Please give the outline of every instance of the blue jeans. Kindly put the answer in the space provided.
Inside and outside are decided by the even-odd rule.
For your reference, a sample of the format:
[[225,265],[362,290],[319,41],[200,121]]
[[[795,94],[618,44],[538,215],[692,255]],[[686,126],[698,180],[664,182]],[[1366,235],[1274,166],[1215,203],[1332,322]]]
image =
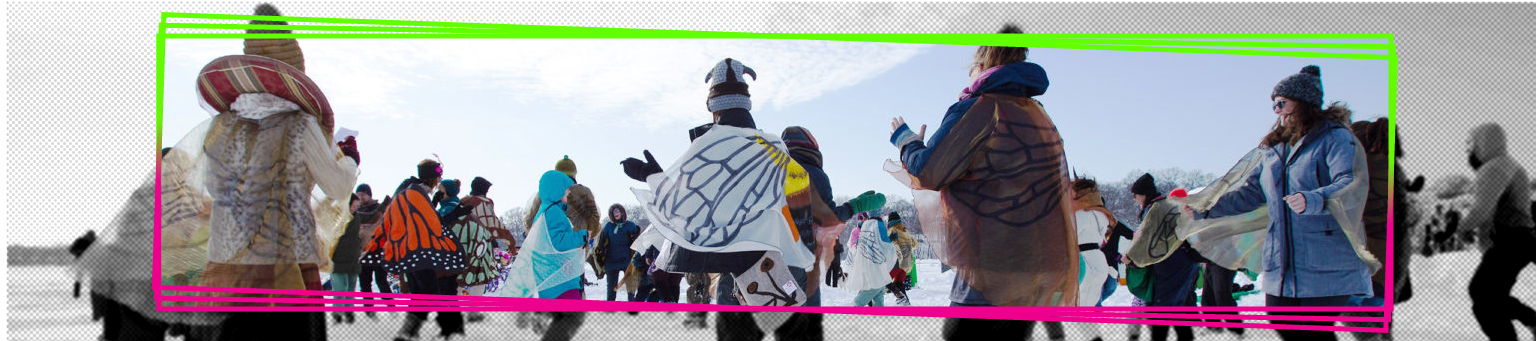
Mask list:
[[877,307],[884,306],[884,300],[885,288],[883,287],[859,291],[853,301],[853,306],[865,306],[868,304],[873,303]]
[[1102,290],[1101,299],[1097,302],[1096,306],[1102,307],[1103,302],[1110,298],[1115,291],[1117,290],[1118,286],[1118,278],[1111,276],[1106,280]]
[[[346,274],[332,273],[330,276],[332,288],[332,291],[343,292],[356,292],[357,290],[356,284],[358,283],[359,278],[359,274]],[[353,306],[350,304],[337,304],[334,306]],[[353,297],[337,297],[340,298],[355,298]]]
[[[617,292],[616,291],[618,285],[618,281],[621,273],[625,271],[621,269],[619,270],[607,270],[605,275],[607,282],[607,301],[615,301]],[[635,301],[635,293],[630,292],[626,292],[627,296],[626,301]]]

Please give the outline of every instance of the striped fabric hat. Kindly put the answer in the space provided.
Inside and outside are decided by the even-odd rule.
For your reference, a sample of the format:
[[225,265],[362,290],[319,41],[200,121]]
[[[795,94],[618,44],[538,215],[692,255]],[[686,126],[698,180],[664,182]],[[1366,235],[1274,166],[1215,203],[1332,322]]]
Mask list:
[[706,77],[705,82],[711,85],[711,91],[707,101],[707,108],[712,112],[735,108],[751,110],[751,104],[748,91],[748,86],[744,81],[743,75],[750,75],[755,81],[756,75],[754,70],[731,58],[726,58],[717,64]]
[[785,129],[781,135],[781,137],[789,151],[796,161],[805,164],[821,168],[822,164],[822,155],[819,151],[819,146],[813,135],[805,128],[798,126],[792,126]]
[[328,100],[315,83],[301,71],[290,65],[271,58],[253,55],[232,55],[218,58],[204,66],[197,76],[197,91],[203,107],[215,115],[230,111],[230,106],[240,94],[253,93],[269,93],[296,104],[308,114],[315,115],[319,124],[326,132],[326,136],[330,136],[334,129],[334,115]]

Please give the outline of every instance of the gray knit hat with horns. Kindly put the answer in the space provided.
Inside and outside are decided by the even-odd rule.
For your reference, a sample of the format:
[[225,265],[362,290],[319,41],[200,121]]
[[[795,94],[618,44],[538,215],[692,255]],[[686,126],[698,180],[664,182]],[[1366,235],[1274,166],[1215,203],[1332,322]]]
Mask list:
[[1308,65],[1300,70],[1300,72],[1289,76],[1281,80],[1273,89],[1271,99],[1280,96],[1287,97],[1307,103],[1319,109],[1323,106],[1323,97],[1324,93],[1320,76],[1320,68],[1315,65]]
[[751,111],[751,103],[747,85],[743,76],[750,75],[755,81],[757,73],[751,68],[746,66],[739,61],[727,58],[718,63],[706,77],[705,82],[709,84],[711,91],[707,100],[707,107],[710,112],[717,112],[723,110],[737,108]]

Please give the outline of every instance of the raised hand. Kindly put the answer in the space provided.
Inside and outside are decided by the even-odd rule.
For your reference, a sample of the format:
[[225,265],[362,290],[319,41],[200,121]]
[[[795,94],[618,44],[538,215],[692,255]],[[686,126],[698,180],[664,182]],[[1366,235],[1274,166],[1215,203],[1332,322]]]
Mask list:
[[653,174],[663,172],[659,164],[647,149],[643,153],[646,160],[642,161],[635,158],[628,158],[620,162],[627,176],[638,181],[645,182],[647,177]]

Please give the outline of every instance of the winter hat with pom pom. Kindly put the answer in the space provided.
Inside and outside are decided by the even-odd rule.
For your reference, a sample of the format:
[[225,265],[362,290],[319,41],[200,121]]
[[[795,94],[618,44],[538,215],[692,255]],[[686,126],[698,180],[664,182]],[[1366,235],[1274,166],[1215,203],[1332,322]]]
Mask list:
[[577,169],[575,163],[567,155],[557,162],[555,166],[555,170],[559,171],[566,174],[574,180],[577,173]]
[[[275,59],[292,66],[302,72],[305,71],[304,58],[302,51],[295,39],[245,39],[244,44],[244,53],[250,55],[258,55]],[[282,16],[273,5],[266,3],[257,6],[254,14],[262,16]],[[251,25],[287,25],[287,22],[279,21],[252,20]],[[250,29],[247,33],[292,33],[292,30],[268,30]]]
[[1309,65],[1301,69],[1299,73],[1291,75],[1281,80],[1273,89],[1271,99],[1280,96],[1291,98],[1304,102],[1318,108],[1322,108],[1324,93],[1320,76],[1320,67],[1313,65]]

